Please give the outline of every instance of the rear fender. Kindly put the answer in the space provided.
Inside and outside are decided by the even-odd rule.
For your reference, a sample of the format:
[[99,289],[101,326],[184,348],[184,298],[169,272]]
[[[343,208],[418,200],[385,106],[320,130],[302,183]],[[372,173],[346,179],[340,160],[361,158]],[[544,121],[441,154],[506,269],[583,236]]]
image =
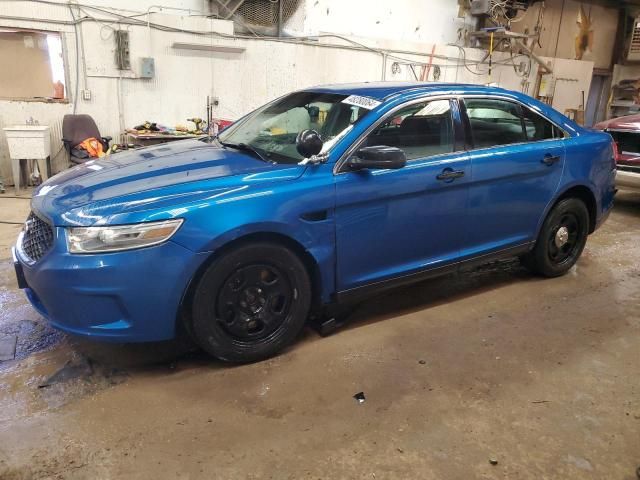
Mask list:
[[[543,224],[552,208],[562,199],[576,196],[581,199],[581,195],[577,192],[589,192],[593,203],[593,205],[586,204],[590,215],[590,233],[592,233],[594,229],[597,216],[598,208],[597,198],[595,194],[595,189],[593,185],[577,182],[575,182],[570,184],[564,185],[562,187],[548,204],[539,220],[536,231],[536,240],[538,237]],[[576,191],[575,195],[571,194]]]

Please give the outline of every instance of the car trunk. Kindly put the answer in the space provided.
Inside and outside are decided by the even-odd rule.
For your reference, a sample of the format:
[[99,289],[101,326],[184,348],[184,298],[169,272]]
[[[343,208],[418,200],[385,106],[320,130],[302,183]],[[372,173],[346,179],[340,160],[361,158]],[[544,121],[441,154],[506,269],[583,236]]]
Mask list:
[[617,165],[619,170],[634,171],[640,173],[640,132],[620,131],[612,131],[608,131],[611,135],[617,144],[619,153],[617,160]]

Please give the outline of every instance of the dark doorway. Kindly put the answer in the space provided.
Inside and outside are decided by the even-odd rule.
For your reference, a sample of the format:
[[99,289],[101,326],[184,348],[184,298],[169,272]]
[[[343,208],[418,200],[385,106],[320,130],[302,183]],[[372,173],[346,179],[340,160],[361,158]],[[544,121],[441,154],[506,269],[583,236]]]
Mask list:
[[605,120],[607,100],[608,98],[611,85],[611,77],[609,73],[600,74],[599,72],[593,75],[586,106],[585,119],[585,126],[592,126],[601,121]]

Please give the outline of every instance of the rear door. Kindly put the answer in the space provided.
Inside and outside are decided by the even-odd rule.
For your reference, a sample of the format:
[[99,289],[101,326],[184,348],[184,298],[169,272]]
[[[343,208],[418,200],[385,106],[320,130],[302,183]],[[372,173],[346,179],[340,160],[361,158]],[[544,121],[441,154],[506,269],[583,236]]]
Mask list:
[[538,224],[546,208],[559,186],[565,158],[564,133],[541,115],[518,103],[506,99],[490,98],[464,98],[466,121],[472,147],[469,153],[472,171],[471,181],[469,187],[469,202],[466,235],[462,249],[462,259],[522,245],[535,240]]

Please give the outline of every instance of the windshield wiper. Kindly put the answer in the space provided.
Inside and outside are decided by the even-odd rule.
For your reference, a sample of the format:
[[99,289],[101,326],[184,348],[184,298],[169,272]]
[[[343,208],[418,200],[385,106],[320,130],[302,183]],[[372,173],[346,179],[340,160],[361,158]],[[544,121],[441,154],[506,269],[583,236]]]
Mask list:
[[244,143],[238,143],[238,144],[223,142],[218,139],[217,140],[222,146],[244,151],[251,153],[257,158],[267,163],[277,163],[273,161],[274,160],[269,159],[262,154],[254,147],[248,144]]

